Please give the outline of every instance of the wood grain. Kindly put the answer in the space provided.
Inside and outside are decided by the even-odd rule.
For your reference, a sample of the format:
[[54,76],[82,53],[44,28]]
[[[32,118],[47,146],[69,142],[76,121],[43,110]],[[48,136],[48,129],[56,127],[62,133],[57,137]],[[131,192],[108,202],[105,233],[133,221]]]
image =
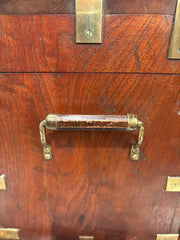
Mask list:
[[0,3],[0,14],[51,14],[58,13],[65,14],[74,13],[74,5],[75,7],[74,1],[76,0],[31,0],[27,1],[21,0],[1,0]]
[[[20,236],[23,240],[37,240],[41,239],[52,240],[62,240],[78,239],[78,235],[90,235],[99,240],[122,240],[143,239],[150,240],[155,239],[156,234],[170,232],[171,230],[178,231],[179,219],[175,213],[179,204],[179,198],[178,193],[167,193],[165,190],[167,175],[178,176],[180,171],[179,132],[179,91],[180,75],[130,74],[71,74],[1,74],[0,83],[0,148],[1,156],[0,173],[6,173],[7,179],[7,191],[0,193],[0,225],[4,227],[12,226],[21,229]],[[48,138],[53,146],[54,159],[48,162],[43,160],[42,149],[39,137],[38,123],[45,118],[47,112],[55,112],[63,114],[125,114],[129,112],[136,113],[139,119],[145,123],[145,138],[142,148],[141,159],[136,163],[129,161],[129,150],[131,145],[137,138],[137,132],[132,133],[124,132],[93,132],[67,131],[63,132],[53,131],[48,131]],[[173,228],[170,227],[174,217]]]
[[[128,127],[128,119],[127,115],[78,115],[72,114],[74,115],[69,115],[57,114],[56,120],[54,125],[59,129],[66,128],[64,129],[68,130],[68,128],[73,129],[104,129],[109,130],[107,129],[118,130],[126,130]],[[47,117],[46,120],[48,120]]]
[[174,14],[176,4],[176,0],[130,0],[108,0],[104,2],[105,6],[105,12],[108,13],[114,14],[122,13],[145,14],[154,14],[152,13],[161,14]]
[[[0,0],[0,14],[55,14],[74,14],[75,10],[75,0],[33,0],[29,1],[19,0]],[[133,13],[151,13],[170,14],[174,14],[175,7],[176,3],[176,0],[120,0],[104,0],[104,13]]]
[[148,15],[125,15],[121,16],[115,15],[107,15],[104,20],[104,37],[102,45],[96,44],[92,45],[86,44],[75,44],[75,35],[74,18],[69,15],[54,16],[0,16],[0,45],[1,49],[0,54],[0,72],[128,72],[151,73],[180,73],[180,61],[167,60],[167,54],[172,25],[172,16]]

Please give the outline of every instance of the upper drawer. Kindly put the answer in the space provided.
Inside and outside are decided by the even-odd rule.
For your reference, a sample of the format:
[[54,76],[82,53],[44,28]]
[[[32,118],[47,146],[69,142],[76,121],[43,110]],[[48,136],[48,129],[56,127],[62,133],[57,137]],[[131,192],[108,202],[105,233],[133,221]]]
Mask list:
[[[19,0],[4,0],[0,2],[0,14],[37,14],[44,13],[48,14],[53,13],[61,13],[65,14],[74,13],[75,0],[33,0],[29,1]],[[169,14],[173,14],[175,8],[176,0],[119,0],[104,0],[104,13],[156,13]]]
[[173,17],[170,15],[108,15],[104,15],[103,32],[103,44],[76,44],[75,37],[75,19],[73,15],[36,15],[19,16],[0,15],[0,72],[112,72],[159,73],[180,73],[180,61],[167,60],[167,55],[172,27]]

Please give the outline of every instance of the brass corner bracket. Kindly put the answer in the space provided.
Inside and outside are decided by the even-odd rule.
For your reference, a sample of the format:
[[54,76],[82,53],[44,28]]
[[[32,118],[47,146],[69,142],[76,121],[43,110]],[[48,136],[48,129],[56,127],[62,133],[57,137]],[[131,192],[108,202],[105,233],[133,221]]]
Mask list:
[[136,115],[132,114],[122,115],[72,115],[52,114],[48,114],[45,120],[41,121],[39,125],[40,137],[43,148],[43,155],[45,160],[49,160],[52,159],[52,152],[51,147],[47,141],[46,136],[46,129],[51,130],[72,130],[76,129],[83,130],[108,130],[131,131],[136,131],[138,127],[139,129],[138,139],[136,143],[132,145],[130,153],[130,157],[132,161],[137,161],[140,157],[140,147],[142,144],[144,136],[144,123],[138,120]]
[[167,193],[168,192],[180,192],[180,178],[179,176],[175,177],[172,177],[168,176],[166,188]]
[[0,239],[20,239],[19,236],[19,229],[11,228],[0,228]]
[[179,236],[179,234],[157,234],[156,240],[178,240]]
[[79,236],[79,240],[94,240],[94,236]]
[[6,186],[5,175],[4,174],[0,176],[0,190],[6,190]]

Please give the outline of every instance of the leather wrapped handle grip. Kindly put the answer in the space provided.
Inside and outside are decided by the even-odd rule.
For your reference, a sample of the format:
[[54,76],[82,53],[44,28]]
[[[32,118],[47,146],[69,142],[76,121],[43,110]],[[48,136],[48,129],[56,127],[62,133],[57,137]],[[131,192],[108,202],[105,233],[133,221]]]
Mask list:
[[133,144],[131,148],[130,158],[134,161],[138,160],[140,157],[140,147],[143,141],[144,133],[144,124],[140,121],[138,121],[137,116],[133,114],[121,115],[72,115],[52,114],[48,114],[45,120],[42,121],[39,126],[40,132],[40,136],[41,142],[43,146],[43,154],[45,159],[48,160],[52,159],[52,152],[51,147],[47,141],[46,136],[46,129],[51,130],[73,130],[77,129],[82,130],[108,130],[131,131],[136,131],[139,126],[139,132],[138,139],[137,143]]

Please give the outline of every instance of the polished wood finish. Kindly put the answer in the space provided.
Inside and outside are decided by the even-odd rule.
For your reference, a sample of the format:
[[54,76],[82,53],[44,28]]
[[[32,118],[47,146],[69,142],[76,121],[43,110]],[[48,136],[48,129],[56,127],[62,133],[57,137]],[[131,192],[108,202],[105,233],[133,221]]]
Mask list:
[[152,13],[159,14],[174,14],[174,12],[176,4],[176,0],[130,0],[106,0],[108,1],[104,1],[105,7],[105,12],[110,13],[117,13],[115,14],[121,13],[125,14],[127,13],[132,14],[130,13],[137,14],[154,14]]
[[32,0],[28,1],[20,0],[1,0],[0,3],[0,14],[45,14],[62,13],[66,14],[75,12],[74,11],[74,9],[75,3],[74,5],[75,0]]
[[[33,0],[29,1],[19,0],[0,0],[0,14],[45,14],[56,13],[71,14],[75,12],[75,0]],[[104,14],[111,13],[136,13],[134,14],[141,13],[151,13],[170,14],[174,14],[175,5],[177,0],[120,0],[104,0]]]
[[75,44],[75,36],[74,17],[65,15],[55,16],[0,16],[0,24],[1,28],[0,37],[0,43],[1,47],[0,56],[0,71],[3,72],[122,72],[155,73],[180,73],[180,61],[167,60],[167,54],[172,25],[172,16],[150,15],[125,15],[121,16],[115,15],[112,16],[108,15],[104,17],[104,37],[102,45],[98,44],[91,45],[87,44]]
[[123,130],[127,128],[128,126],[128,120],[127,115],[66,115],[58,114],[55,123],[58,129],[64,128],[69,129],[67,128],[78,129],[106,129]]
[[[0,151],[1,155],[0,174],[6,174],[7,191],[0,191],[0,227],[5,228],[13,227],[20,230],[20,238],[24,240],[76,240],[80,236],[94,236],[94,240],[154,240],[157,234],[172,233],[178,234],[180,227],[180,197],[178,193],[166,192],[167,176],[180,176],[180,153],[179,149],[180,139],[179,123],[180,61],[168,60],[167,57],[176,0],[104,0],[103,44],[75,44],[75,21],[74,0],[33,0],[29,1],[19,0],[0,0],[0,37]],[[39,134],[38,124],[46,117],[47,113],[98,115],[123,115],[134,112],[145,125],[145,136],[141,150],[141,158],[137,163],[129,160],[130,147],[137,139],[137,132],[98,131],[47,131],[47,137],[53,149],[53,160],[44,161]],[[5,14],[22,14],[22,15],[7,15]],[[43,13],[48,15],[34,15]]]
[[[157,233],[179,232],[179,193],[167,193],[165,189],[167,177],[179,175],[180,169],[178,100],[180,75],[148,74],[108,74],[58,73],[56,74],[1,74],[0,79],[0,134],[0,145],[1,159],[0,172],[7,174],[7,191],[0,192],[0,225],[4,227],[12,226],[21,229],[20,236],[23,240],[37,240],[41,239],[52,240],[62,240],[78,239],[79,235],[93,236],[98,240],[110,240],[115,239],[122,240],[143,239],[150,240],[155,239]],[[60,132],[48,131],[48,138],[53,146],[54,159],[48,162],[43,160],[42,148],[40,142],[38,125],[48,112],[56,112],[64,114],[125,114],[129,112],[136,113],[145,124],[145,139],[142,147],[141,158],[138,162],[130,162],[129,157],[129,147],[137,138],[137,133],[119,132],[96,132],[68,131]]]

